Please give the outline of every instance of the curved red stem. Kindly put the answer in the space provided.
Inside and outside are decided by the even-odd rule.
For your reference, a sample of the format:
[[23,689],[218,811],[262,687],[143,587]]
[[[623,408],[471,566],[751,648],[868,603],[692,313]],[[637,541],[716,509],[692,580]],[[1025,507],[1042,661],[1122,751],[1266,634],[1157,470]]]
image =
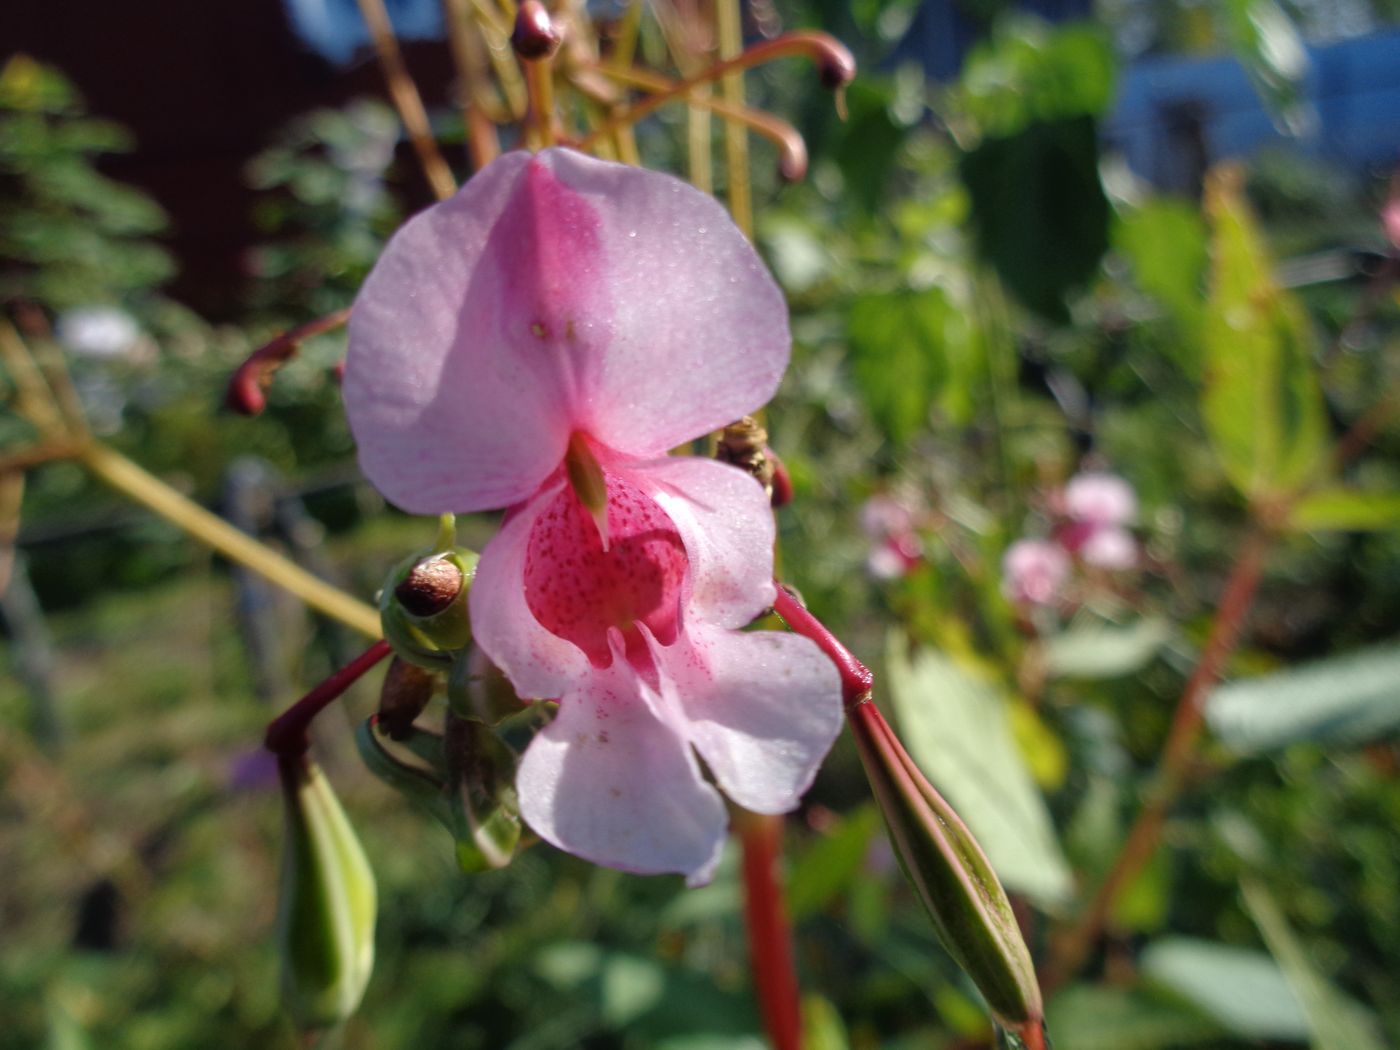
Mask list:
[[229,408],[244,415],[258,415],[266,405],[264,390],[269,386],[274,373],[296,353],[303,340],[345,325],[351,312],[348,307],[287,331],[256,350],[240,365],[231,378],[226,392],[225,401]]
[[814,641],[835,664],[841,677],[844,703],[849,708],[867,699],[873,684],[873,673],[862,663],[779,581],[775,581],[777,596],[773,609],[786,623],[791,630]]
[[381,640],[374,643],[359,656],[321,682],[268,725],[264,741],[266,749],[280,757],[294,757],[305,753],[309,746],[308,729],[311,722],[320,712],[346,692],[359,678],[393,651],[387,641]]

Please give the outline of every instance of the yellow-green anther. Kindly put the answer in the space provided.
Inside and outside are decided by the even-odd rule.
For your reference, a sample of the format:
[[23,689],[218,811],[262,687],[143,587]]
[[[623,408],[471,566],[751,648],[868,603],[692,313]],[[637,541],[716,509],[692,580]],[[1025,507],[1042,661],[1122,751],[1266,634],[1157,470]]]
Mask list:
[[606,552],[609,546],[607,515],[608,494],[605,473],[584,436],[576,432],[571,438],[566,455],[565,464],[569,482],[583,508],[589,513],[596,525],[601,541],[602,549]]
[[294,1019],[304,1029],[327,1028],[345,1021],[359,1005],[373,968],[377,892],[373,874],[357,838],[322,771],[306,755],[279,759],[285,810],[285,837],[278,921],[285,1002]]

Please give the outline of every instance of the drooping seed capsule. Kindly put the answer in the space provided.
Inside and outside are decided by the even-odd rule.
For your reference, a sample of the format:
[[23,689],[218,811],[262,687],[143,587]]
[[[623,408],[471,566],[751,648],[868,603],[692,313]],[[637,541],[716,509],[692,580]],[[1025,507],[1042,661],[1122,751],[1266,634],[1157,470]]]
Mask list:
[[873,703],[868,698],[847,708],[848,719],[861,759],[902,868],[921,899],[946,950],[975,983],[1000,1024],[1013,1029],[1036,1028],[1044,1016],[1041,995],[1031,958],[1004,890],[976,840],[956,813],[924,777]]
[[285,816],[285,835],[278,920],[284,1002],[298,1025],[307,1030],[329,1028],[347,1019],[359,1005],[373,968],[377,893],[373,873],[355,834],[321,769],[307,755],[279,757]]

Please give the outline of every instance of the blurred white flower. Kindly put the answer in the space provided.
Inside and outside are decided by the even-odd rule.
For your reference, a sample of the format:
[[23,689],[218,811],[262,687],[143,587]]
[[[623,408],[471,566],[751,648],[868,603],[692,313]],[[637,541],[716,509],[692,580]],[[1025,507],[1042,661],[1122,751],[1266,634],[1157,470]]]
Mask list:
[[59,315],[55,325],[55,338],[67,351],[78,356],[112,359],[126,356],[136,349],[141,337],[140,327],[132,316],[119,308],[105,305],[95,305],[68,309]]

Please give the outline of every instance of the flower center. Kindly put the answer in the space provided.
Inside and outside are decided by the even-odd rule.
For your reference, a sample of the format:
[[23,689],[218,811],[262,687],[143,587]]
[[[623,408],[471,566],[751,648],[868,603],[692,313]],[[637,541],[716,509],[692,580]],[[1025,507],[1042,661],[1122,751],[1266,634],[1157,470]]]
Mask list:
[[608,631],[617,626],[627,638],[629,653],[641,640],[634,627],[643,622],[662,644],[670,644],[676,637],[681,588],[688,566],[684,546],[673,523],[656,502],[629,481],[606,472],[606,512],[608,547],[604,550],[597,524],[571,485],[565,486],[538,518],[529,536],[524,574],[527,604],[535,618],[547,630],[578,645],[596,667],[611,663]]

